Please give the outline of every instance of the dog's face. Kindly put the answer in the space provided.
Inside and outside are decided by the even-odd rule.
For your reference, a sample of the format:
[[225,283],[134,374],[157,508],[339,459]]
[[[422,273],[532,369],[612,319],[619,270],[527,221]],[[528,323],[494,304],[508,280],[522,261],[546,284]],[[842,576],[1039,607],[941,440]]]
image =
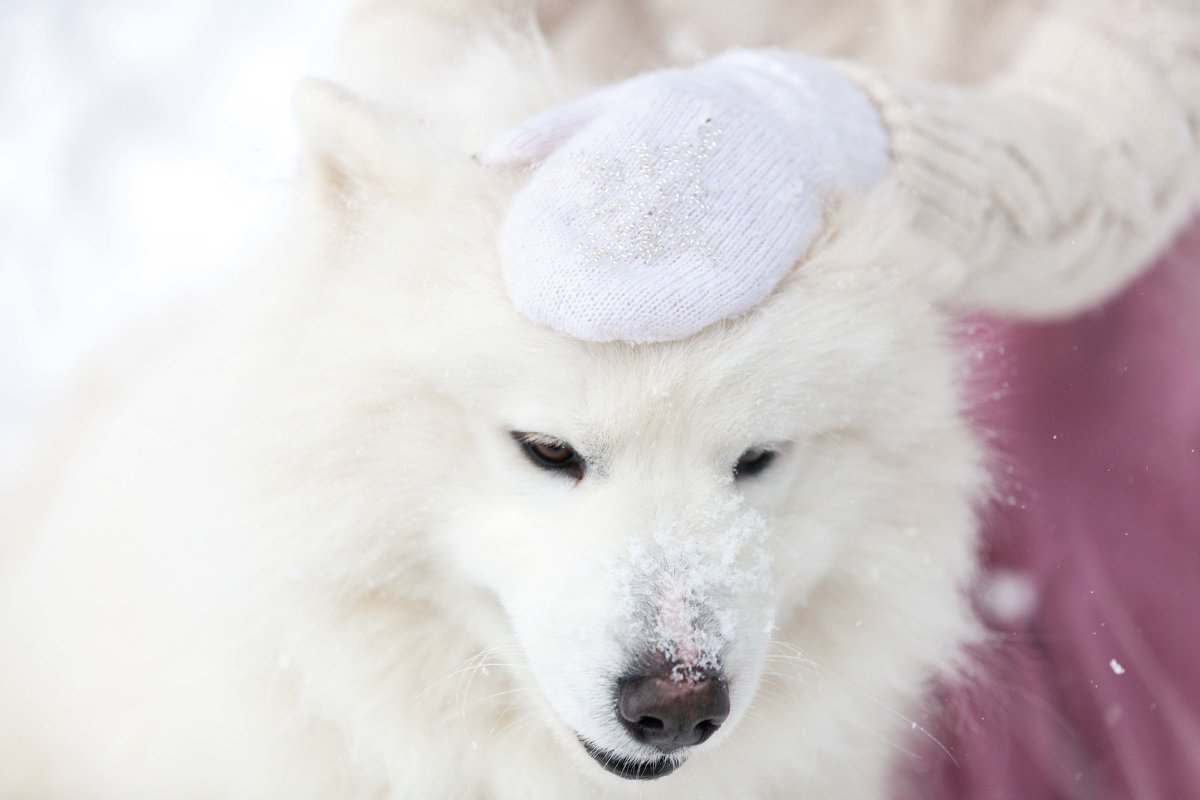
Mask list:
[[[495,600],[506,622],[487,633],[481,645],[513,635],[531,670],[515,677],[531,683],[553,711],[550,727],[609,771],[625,778],[655,778],[671,773],[697,751],[719,747],[755,701],[775,626],[807,611],[819,586],[871,570],[860,561],[863,551],[894,546],[914,521],[906,515],[923,471],[903,450],[922,441],[943,377],[939,360],[924,374],[904,356],[930,345],[903,314],[876,315],[868,309],[880,292],[850,281],[841,286],[814,273],[811,280],[799,279],[753,315],[687,341],[647,346],[579,343],[507,313],[489,321],[456,316],[459,334],[443,341],[430,383],[457,420],[452,445],[468,459],[447,469],[437,504],[449,512],[432,525],[432,539],[448,569]],[[477,611],[474,601],[461,610],[465,618]]]
[[[625,776],[662,774],[744,712],[753,696],[776,611],[772,572],[779,542],[770,534],[800,463],[809,458],[810,430],[788,424],[787,396],[798,388],[758,365],[750,351],[733,358],[715,348],[595,346],[549,340],[529,350],[521,365],[498,358],[506,378],[472,400],[460,398],[469,422],[467,438],[480,452],[480,472],[462,497],[462,513],[446,531],[456,562],[474,582],[491,590],[507,614],[541,688],[566,725],[603,764]],[[807,563],[814,566],[829,559],[822,544],[809,539]]]
[[[406,374],[403,421],[404,481],[424,486],[419,540],[408,539],[444,577],[437,603],[477,637],[480,649],[513,636],[529,669],[513,671],[513,682],[532,690],[514,701],[542,713],[559,738],[623,778],[658,778],[728,737],[755,702],[771,641],[808,629],[809,641],[791,642],[837,666],[844,631],[825,635],[820,623],[845,624],[822,606],[833,596],[870,631],[888,620],[888,602],[900,613],[953,598],[968,561],[963,541],[926,541],[938,525],[925,505],[956,497],[948,527],[962,526],[973,481],[974,451],[963,433],[951,371],[935,318],[909,279],[865,262],[885,246],[852,253],[829,243],[757,310],[683,341],[651,345],[583,343],[534,325],[513,312],[503,293],[492,242],[511,181],[468,164],[454,166],[444,181],[465,183],[465,193],[423,194],[421,211],[393,192],[357,189],[337,213],[353,217],[329,227],[345,262],[337,290],[349,292],[353,313],[380,331],[396,320],[370,357]],[[895,624],[945,632],[960,615],[955,608]],[[939,577],[917,579],[909,544],[938,560]],[[879,591],[878,609],[865,600],[879,585],[903,588]]]
[[896,497],[919,479],[889,442],[929,423],[928,386],[938,383],[941,362],[921,377],[899,349],[913,335],[904,315],[866,313],[876,291],[849,281],[842,286],[816,277],[796,280],[755,314],[684,342],[646,346],[578,343],[514,317],[502,319],[474,344],[454,346],[461,361],[444,363],[449,375],[432,380],[463,416],[462,440],[472,454],[470,470],[458,473],[444,501],[456,513],[435,536],[465,580],[490,592],[503,609],[540,689],[560,720],[563,736],[578,737],[586,751],[610,771],[627,778],[659,777],[673,770],[699,748],[717,747],[753,703],[776,625],[801,612],[832,573],[855,570],[859,549],[875,538],[900,538],[907,498]]

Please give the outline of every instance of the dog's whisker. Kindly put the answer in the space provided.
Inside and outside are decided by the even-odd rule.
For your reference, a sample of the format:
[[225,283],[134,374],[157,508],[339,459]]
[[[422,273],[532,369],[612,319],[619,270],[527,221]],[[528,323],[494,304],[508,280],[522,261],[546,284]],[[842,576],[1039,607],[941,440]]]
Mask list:
[[492,693],[481,698],[474,699],[464,706],[462,710],[467,711],[471,710],[481,705],[502,697],[509,697],[515,695],[533,692],[537,691],[535,687],[516,687]]
[[514,734],[522,732],[525,727],[537,719],[537,715],[531,711],[526,711],[516,716],[493,734],[498,738],[507,732]]
[[[916,720],[889,705],[858,686],[852,681],[823,665],[814,662],[822,674],[830,676],[896,718],[909,724],[911,730],[916,731],[933,742],[952,763],[957,767],[959,763],[952,752],[943,741]],[[914,757],[920,756],[907,750],[873,730],[872,734],[903,752]]]
[[498,655],[523,652],[514,635],[509,635],[450,667],[415,694],[414,699],[420,698],[440,685],[457,677],[462,681],[462,676],[479,669],[488,669],[493,666],[511,668],[526,668],[525,664],[494,661],[488,660]]

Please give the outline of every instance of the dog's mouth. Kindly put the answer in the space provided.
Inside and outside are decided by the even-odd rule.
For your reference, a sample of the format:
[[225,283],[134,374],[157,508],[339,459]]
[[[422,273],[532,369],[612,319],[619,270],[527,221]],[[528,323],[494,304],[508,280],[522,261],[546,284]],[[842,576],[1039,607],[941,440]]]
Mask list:
[[579,740],[588,754],[607,771],[627,780],[653,780],[670,774],[684,761],[665,756],[649,761],[639,761],[616,755],[580,738]]

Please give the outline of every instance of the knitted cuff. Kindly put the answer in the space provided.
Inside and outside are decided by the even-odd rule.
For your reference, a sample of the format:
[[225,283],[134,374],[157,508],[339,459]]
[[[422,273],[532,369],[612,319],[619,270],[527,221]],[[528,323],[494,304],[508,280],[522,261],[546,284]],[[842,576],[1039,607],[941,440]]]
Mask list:
[[1037,247],[1039,243],[1073,236],[1075,228],[1088,223],[1092,208],[1137,229],[1163,212],[1164,186],[1176,181],[1176,165],[1184,162],[1193,143],[1177,97],[1172,97],[1163,76],[1128,43],[1116,39],[1111,19],[1107,30],[1073,18],[1051,18],[1038,25],[1008,70],[987,84],[961,87],[884,76],[860,65],[841,62],[835,65],[860,86],[875,104],[888,132],[894,179],[913,201],[914,222],[918,229],[985,269],[1015,244]]
[[985,144],[971,126],[975,102],[968,90],[891,78],[856,63],[836,62],[835,66],[859,85],[876,106],[888,135],[888,146],[893,167],[891,178],[900,188],[900,195],[911,199],[914,223],[919,230],[958,252],[966,252],[978,237],[979,228],[989,205],[988,188],[989,182],[983,152]]

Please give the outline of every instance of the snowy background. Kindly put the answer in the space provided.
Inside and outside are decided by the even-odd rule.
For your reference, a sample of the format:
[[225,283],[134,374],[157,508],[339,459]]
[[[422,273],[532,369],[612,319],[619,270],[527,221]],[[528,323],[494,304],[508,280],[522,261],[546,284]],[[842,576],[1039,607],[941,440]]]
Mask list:
[[342,0],[0,0],[0,480],[14,468],[28,447],[41,409],[59,392],[88,354],[141,313],[180,293],[202,291],[227,279],[270,233],[282,209],[297,147],[289,105],[293,87],[305,74],[330,75]]

